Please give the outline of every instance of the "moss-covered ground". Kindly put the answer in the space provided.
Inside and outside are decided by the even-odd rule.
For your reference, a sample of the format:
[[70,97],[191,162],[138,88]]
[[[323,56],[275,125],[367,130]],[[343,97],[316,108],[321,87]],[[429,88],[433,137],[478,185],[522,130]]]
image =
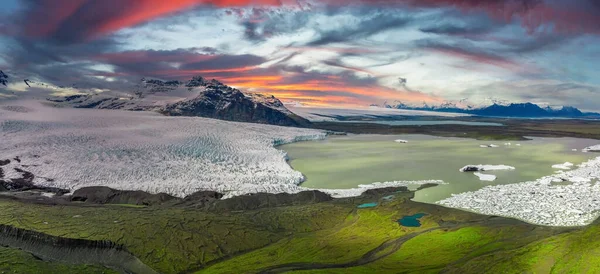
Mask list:
[[[553,228],[536,226],[509,219],[484,216],[438,206],[412,202],[406,193],[399,193],[394,200],[384,201],[379,198],[338,200],[310,205],[301,205],[232,212],[207,212],[193,208],[171,207],[70,206],[45,205],[0,199],[0,223],[62,237],[112,241],[122,245],[147,265],[162,273],[278,273],[288,271],[292,273],[550,273],[600,273],[600,226],[596,224],[581,228]],[[23,266],[50,269],[49,273],[68,273],[65,268],[81,273],[101,273],[106,270],[98,267],[66,265],[55,262],[43,262],[22,251],[0,248],[0,270],[21,273],[37,273],[33,271],[21,271]],[[420,219],[422,227],[401,227],[397,221],[403,216],[422,212],[428,214]],[[378,207],[357,210],[358,203],[380,201]]]
[[96,274],[107,273],[105,274],[114,273],[119,273],[112,270],[98,266],[78,265],[59,263],[61,262],[49,262],[41,260],[30,254],[20,250],[4,247],[0,247],[0,273],[37,273],[56,274],[83,273]]

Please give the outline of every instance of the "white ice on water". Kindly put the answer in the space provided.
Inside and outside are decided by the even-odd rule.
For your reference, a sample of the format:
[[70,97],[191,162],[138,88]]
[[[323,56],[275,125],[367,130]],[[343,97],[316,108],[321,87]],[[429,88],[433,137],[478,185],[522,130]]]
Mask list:
[[569,162],[566,162],[562,164],[558,164],[552,165],[552,168],[556,169],[569,170],[574,166],[574,164]]
[[462,167],[464,168],[459,169],[460,172],[475,171],[485,171],[504,170],[513,170],[516,168],[511,166],[505,165],[485,165],[479,164],[481,165],[469,165]]
[[593,146],[587,147],[583,149],[582,148],[582,152],[600,152],[600,145],[595,145]]
[[478,177],[481,181],[495,181],[497,177],[497,176],[490,174],[486,174],[478,172],[475,172],[474,175]]
[[[579,226],[588,224],[597,218],[600,210],[600,185],[597,181],[600,177],[600,156],[581,164],[575,169],[566,171],[543,177],[534,181],[505,185],[486,186],[480,190],[458,194],[438,202],[440,204],[445,206],[470,210],[483,214],[511,217],[517,218],[535,224],[555,226]],[[555,185],[554,182],[570,182],[570,184]]]

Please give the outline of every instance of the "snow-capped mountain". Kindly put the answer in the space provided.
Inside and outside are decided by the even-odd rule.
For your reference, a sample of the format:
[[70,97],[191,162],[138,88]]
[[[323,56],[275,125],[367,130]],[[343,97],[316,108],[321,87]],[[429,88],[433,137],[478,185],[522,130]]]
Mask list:
[[8,82],[8,78],[9,78],[4,72],[0,70],[0,84],[5,85],[3,86],[7,86]]
[[420,110],[441,111],[450,112],[450,110],[469,110],[477,108],[475,105],[469,104],[464,99],[459,101],[445,101],[441,103],[413,102],[393,101],[391,104],[387,102],[384,103],[384,107],[389,108],[399,109]]
[[187,82],[175,81],[166,81],[143,78],[131,94],[81,94],[64,97],[49,98],[48,100],[59,106],[67,106],[77,108],[115,109],[138,111],[155,111],[170,116],[195,116],[234,121],[259,123],[290,126],[302,126],[310,123],[306,120],[292,113],[276,97],[257,94],[244,93],[237,89],[228,86],[214,79],[208,80],[197,75]]
[[552,107],[548,106],[544,107],[529,102],[525,103],[511,103],[507,104],[494,101],[493,104],[485,106],[478,106],[467,104],[464,99],[458,102],[447,101],[439,104],[429,104],[425,102],[421,103],[407,103],[396,101],[391,104],[385,103],[383,107],[397,109],[420,110],[446,112],[464,113],[482,116],[507,117],[550,117],[573,118],[600,118],[600,114],[596,113],[583,113],[577,108],[568,106]]

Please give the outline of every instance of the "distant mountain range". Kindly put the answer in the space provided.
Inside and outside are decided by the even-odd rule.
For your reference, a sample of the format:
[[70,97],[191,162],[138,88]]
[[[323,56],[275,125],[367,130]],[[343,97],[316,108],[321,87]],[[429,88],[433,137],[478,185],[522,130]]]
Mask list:
[[165,81],[153,79],[142,79],[133,92],[122,94],[81,94],[64,97],[47,98],[49,101],[58,106],[79,108],[116,109],[136,111],[148,110],[158,112],[168,116],[193,116],[211,118],[233,121],[260,123],[287,126],[304,126],[310,124],[309,121],[291,112],[276,97],[252,93],[244,93],[237,89],[225,85],[214,79],[210,80],[197,76],[186,82],[176,81]]
[[552,107],[548,106],[544,107],[529,102],[525,103],[521,103],[501,104],[495,103],[491,105],[482,107],[478,107],[451,102],[446,102],[436,105],[431,105],[426,103],[418,104],[410,104],[398,101],[396,101],[391,104],[385,103],[383,107],[388,108],[397,109],[418,110],[444,112],[463,113],[481,116],[498,117],[543,118],[596,118],[600,119],[600,113],[587,112],[583,112],[576,108],[568,106],[556,107]]

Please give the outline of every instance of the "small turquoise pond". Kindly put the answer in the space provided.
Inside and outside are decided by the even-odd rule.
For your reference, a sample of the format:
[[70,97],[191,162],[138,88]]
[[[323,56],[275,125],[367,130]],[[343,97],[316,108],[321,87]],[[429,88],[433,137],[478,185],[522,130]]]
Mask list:
[[358,204],[358,208],[369,208],[374,207],[378,205],[378,203],[374,202],[372,203],[367,203],[359,205]]
[[428,215],[424,213],[419,213],[412,215],[408,216],[404,216],[404,217],[398,220],[399,224],[406,227],[420,227],[421,225],[419,219],[426,215]]

